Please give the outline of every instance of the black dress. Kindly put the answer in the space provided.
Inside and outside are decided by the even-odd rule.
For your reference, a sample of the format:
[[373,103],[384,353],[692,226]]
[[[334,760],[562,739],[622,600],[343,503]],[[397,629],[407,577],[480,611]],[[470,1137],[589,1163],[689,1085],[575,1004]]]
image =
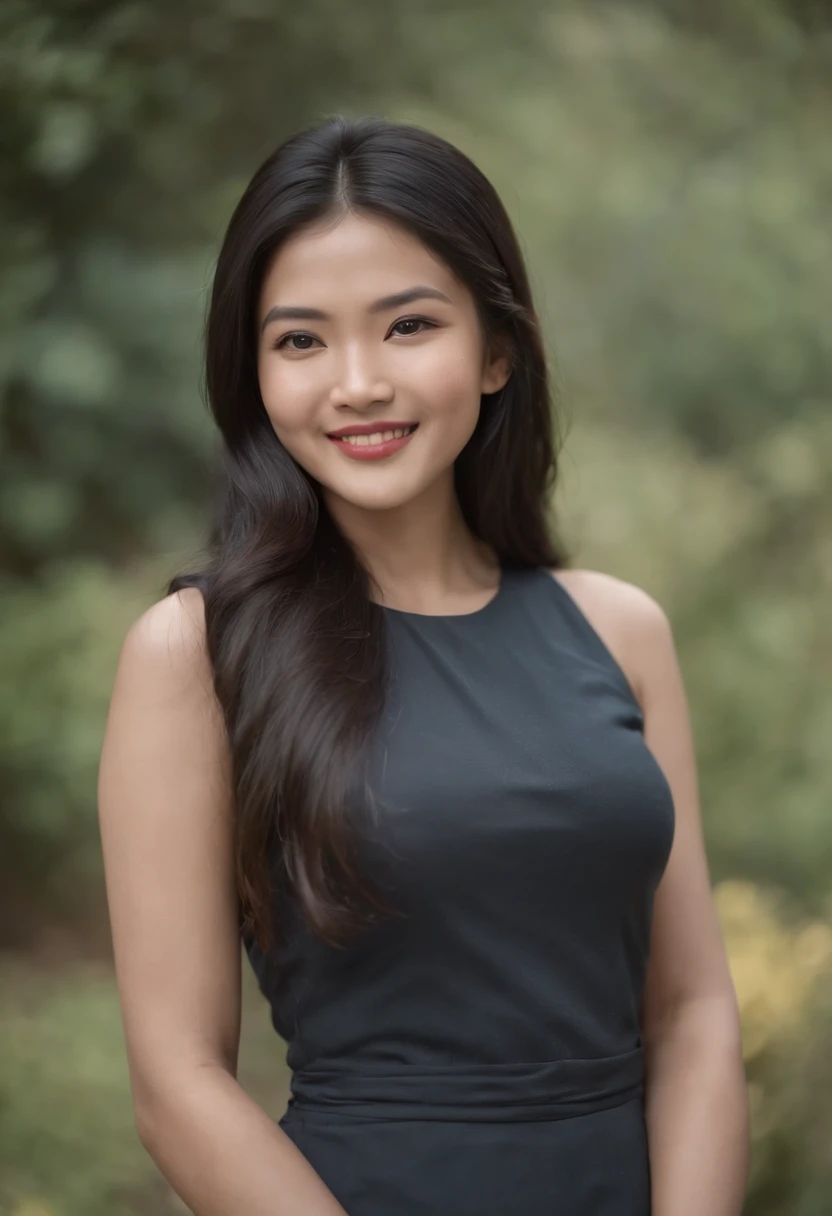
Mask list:
[[650,1190],[639,1016],[648,955],[654,892],[666,866],[676,826],[671,788],[644,740],[642,711],[620,666],[570,594],[547,570],[505,570],[498,596],[473,614],[434,617],[385,608],[394,677],[374,769],[374,787],[386,807],[363,852],[375,882],[407,916],[378,921],[347,951],[330,949],[309,934],[290,902],[278,911],[291,940],[268,958],[246,937],[245,945],[293,1069],[291,1100],[280,1124],[352,1216],[649,1216]]

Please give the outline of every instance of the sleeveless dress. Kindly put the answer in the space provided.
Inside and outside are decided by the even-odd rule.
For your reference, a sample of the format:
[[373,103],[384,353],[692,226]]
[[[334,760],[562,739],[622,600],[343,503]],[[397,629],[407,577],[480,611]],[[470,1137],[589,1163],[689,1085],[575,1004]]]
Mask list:
[[292,1094],[280,1124],[352,1216],[650,1216],[650,1183],[639,1016],[648,959],[654,892],[666,866],[676,826],[671,788],[643,738],[643,713],[619,664],[569,592],[545,568],[505,569],[498,593],[485,607],[468,614],[434,617],[384,607],[394,678],[373,764],[373,789],[385,809],[360,846],[374,882],[406,915],[380,919],[346,951],[330,948],[309,934],[290,900],[279,911],[290,940],[266,958],[250,937],[243,941],[278,1033],[287,1042]]

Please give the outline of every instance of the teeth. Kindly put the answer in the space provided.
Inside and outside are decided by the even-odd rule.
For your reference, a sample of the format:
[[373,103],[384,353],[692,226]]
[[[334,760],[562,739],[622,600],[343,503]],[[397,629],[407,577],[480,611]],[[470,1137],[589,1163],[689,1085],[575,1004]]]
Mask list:
[[409,427],[361,435],[349,435],[340,437],[340,441],[348,443],[354,446],[369,446],[402,437],[410,432],[413,429]]

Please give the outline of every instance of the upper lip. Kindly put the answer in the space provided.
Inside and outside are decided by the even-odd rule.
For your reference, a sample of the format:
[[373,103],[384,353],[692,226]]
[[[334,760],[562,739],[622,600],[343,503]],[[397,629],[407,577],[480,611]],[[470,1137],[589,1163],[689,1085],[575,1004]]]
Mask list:
[[377,433],[397,429],[402,429],[418,425],[411,421],[394,421],[379,421],[375,422],[350,424],[332,432],[326,433],[331,437]]

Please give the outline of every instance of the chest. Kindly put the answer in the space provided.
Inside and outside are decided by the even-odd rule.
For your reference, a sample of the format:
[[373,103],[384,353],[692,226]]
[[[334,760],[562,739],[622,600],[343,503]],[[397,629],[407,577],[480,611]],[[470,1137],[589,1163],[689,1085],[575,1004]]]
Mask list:
[[547,637],[545,645],[530,647],[527,638],[503,637],[498,647],[439,636],[408,635],[397,639],[388,711],[375,748],[372,785],[380,807],[373,829],[377,860],[383,856],[398,888],[416,897],[428,885],[435,896],[465,887],[526,891],[529,896],[575,884],[615,884],[625,894],[655,882],[667,860],[675,824],[670,786],[644,740],[642,711],[615,667]]

